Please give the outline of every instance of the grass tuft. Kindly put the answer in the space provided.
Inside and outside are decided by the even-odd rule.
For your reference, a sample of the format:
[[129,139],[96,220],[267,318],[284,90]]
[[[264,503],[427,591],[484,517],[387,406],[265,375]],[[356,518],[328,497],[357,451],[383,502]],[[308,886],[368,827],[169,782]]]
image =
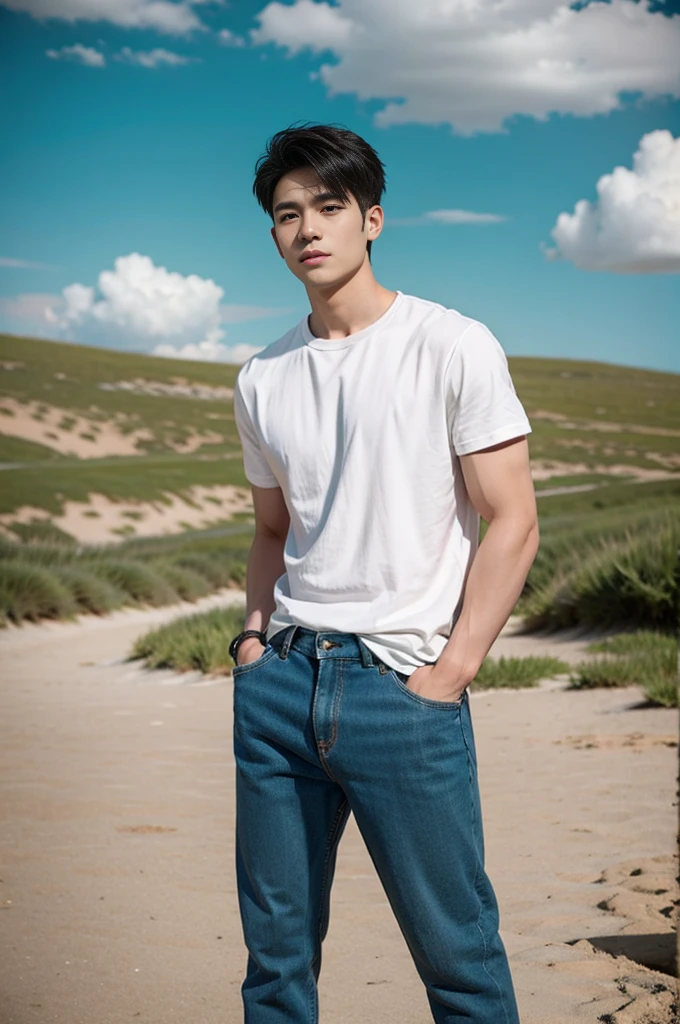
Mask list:
[[195,601],[209,593],[212,589],[206,577],[193,569],[170,562],[159,561],[151,563],[151,567],[162,576],[173,589],[184,601]]
[[58,544],[75,547],[77,543],[74,537],[62,530],[49,520],[34,519],[27,523],[16,522],[8,524],[8,529],[21,541],[26,544],[39,543]]
[[569,665],[557,658],[536,656],[522,657],[502,657],[498,659],[487,657],[473,682],[473,688],[478,689],[528,687],[535,687],[540,680],[550,678],[569,671]]
[[85,567],[73,565],[54,566],[50,572],[67,587],[76,603],[79,611],[100,615],[106,614],[124,605],[127,600],[127,594],[110,582],[97,576],[94,572]]
[[176,603],[179,599],[177,592],[159,572],[151,567],[139,562],[110,559],[92,559],[87,566],[97,576],[125,593],[133,603],[158,606]]
[[648,630],[639,630],[631,633],[623,634],[589,646],[588,650],[599,656],[580,663],[573,671],[570,682],[570,689],[582,689],[602,687],[640,686],[648,700],[666,707],[676,707],[679,703],[679,645],[676,637]]
[[233,662],[228,652],[228,647],[232,637],[242,629],[245,616],[245,607],[241,604],[224,609],[218,609],[179,618],[172,622],[148,632],[136,641],[131,657],[135,659],[142,658],[148,668],[169,668],[179,671],[199,670],[205,673],[226,673],[231,671]]
[[0,562],[0,619],[4,622],[9,621],[19,624],[24,620],[37,621],[44,618],[63,619],[72,617],[77,611],[77,603],[68,587],[49,570],[17,561]]
[[680,619],[680,516],[676,511],[662,510],[656,514],[644,513],[636,518],[629,516],[624,526],[616,521],[599,520],[595,532],[585,524],[579,529],[549,532],[542,540],[541,550],[531,571],[518,609],[529,629],[557,629],[581,625],[595,627],[621,627],[640,626],[667,631],[677,630]]

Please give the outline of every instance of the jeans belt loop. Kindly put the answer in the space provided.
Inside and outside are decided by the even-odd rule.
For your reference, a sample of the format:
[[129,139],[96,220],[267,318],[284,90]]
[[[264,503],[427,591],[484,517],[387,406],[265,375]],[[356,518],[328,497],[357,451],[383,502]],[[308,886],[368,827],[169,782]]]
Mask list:
[[363,667],[367,668],[377,664],[378,660],[371,650],[367,646],[357,634],[357,640],[359,645],[362,663]]
[[295,634],[298,628],[298,624],[293,624],[287,630],[281,649],[279,653],[279,657],[284,660],[288,657],[289,651]]

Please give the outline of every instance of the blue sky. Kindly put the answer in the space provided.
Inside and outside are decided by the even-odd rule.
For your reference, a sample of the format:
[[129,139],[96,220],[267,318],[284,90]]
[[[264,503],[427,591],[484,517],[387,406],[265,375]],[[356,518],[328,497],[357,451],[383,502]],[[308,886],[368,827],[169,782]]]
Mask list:
[[[488,324],[509,354],[595,359],[680,372],[680,12],[677,5],[615,0],[571,8],[554,0],[509,0],[510,19],[501,23],[489,0],[476,0],[443,25],[434,0],[422,0],[416,25],[411,0],[339,0],[333,4],[303,0],[287,4],[119,0],[0,0],[0,88],[12,100],[1,113],[3,186],[0,208],[0,330],[141,350],[240,360],[280,335],[309,311],[305,293],[277,255],[269,235],[270,222],[251,194],[253,167],[269,135],[297,119],[341,123],[367,138],[387,165],[386,228],[372,250],[375,273],[383,285],[436,300]],[[597,182],[618,167],[628,169],[605,183],[598,202]],[[568,215],[557,240],[550,235],[561,213]],[[593,204],[574,218],[576,202]]]

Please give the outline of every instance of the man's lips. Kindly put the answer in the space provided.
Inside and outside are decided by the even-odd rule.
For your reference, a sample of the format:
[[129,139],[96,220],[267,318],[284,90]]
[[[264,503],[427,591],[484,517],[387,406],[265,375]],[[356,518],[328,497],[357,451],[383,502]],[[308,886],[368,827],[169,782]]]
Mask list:
[[319,264],[325,261],[325,260],[330,255],[320,250],[310,250],[302,255],[300,258],[300,262],[310,266]]

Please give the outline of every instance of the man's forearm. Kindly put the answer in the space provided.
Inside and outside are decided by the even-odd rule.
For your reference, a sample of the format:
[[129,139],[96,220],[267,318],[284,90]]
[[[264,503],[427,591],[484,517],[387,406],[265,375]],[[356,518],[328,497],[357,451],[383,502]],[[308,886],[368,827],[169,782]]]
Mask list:
[[285,571],[283,556],[286,538],[264,533],[256,533],[248,557],[246,580],[246,618],[244,628],[265,631],[275,606],[273,594],[275,582]]
[[489,649],[507,621],[515,606],[538,548],[538,527],[535,522],[509,521],[498,518],[491,522],[475,556],[467,578],[461,612],[448,641],[437,662],[449,677],[455,677],[466,684],[472,681]]

